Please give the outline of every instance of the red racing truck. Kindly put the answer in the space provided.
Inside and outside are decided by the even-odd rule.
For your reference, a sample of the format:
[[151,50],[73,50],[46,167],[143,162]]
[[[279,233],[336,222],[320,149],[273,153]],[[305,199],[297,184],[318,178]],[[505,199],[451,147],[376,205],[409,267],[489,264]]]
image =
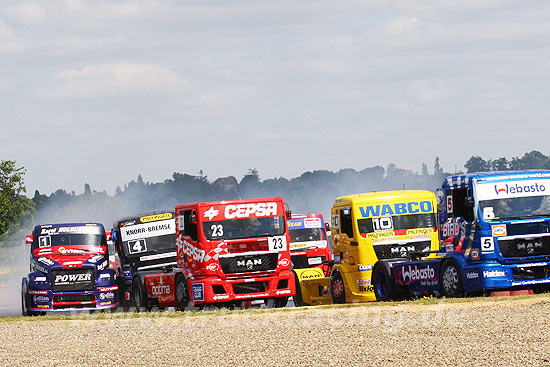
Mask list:
[[177,266],[169,273],[145,275],[144,280],[148,297],[157,298],[159,307],[175,307],[179,309],[215,304],[232,307],[241,304],[246,301],[263,300],[267,307],[285,307],[289,297],[295,294],[294,274],[290,271],[291,265],[289,246],[290,239],[287,224],[290,212],[285,209],[285,203],[281,197],[181,204],[175,207],[176,230]]

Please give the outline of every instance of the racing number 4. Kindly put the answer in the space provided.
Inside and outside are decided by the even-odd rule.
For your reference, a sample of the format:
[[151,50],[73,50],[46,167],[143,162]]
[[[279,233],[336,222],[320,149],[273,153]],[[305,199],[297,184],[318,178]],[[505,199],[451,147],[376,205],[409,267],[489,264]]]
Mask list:
[[482,252],[489,252],[494,251],[494,242],[492,237],[482,237],[481,240],[481,248]]
[[270,237],[269,240],[269,250],[273,251],[277,251],[286,250],[286,239],[283,235],[278,237]]

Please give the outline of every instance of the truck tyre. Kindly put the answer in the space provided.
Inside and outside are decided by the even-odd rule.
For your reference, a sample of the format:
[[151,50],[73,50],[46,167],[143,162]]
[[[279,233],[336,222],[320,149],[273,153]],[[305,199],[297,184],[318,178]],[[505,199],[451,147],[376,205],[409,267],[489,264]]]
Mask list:
[[299,307],[304,306],[301,289],[298,277],[296,273],[294,273],[295,283],[296,290],[296,294],[293,296],[293,300],[296,307]]
[[35,316],[40,314],[38,312],[30,311],[28,310],[29,300],[29,296],[27,290],[26,279],[23,279],[21,289],[21,297],[22,315],[25,316]]
[[133,282],[132,292],[132,296],[136,307],[136,312],[142,312],[150,309],[147,294],[142,279],[138,277],[136,277]]
[[375,267],[372,274],[372,282],[374,289],[375,296],[377,301],[390,301],[396,299],[394,280],[390,269],[388,265],[382,263]]
[[264,299],[264,303],[267,309],[268,308],[281,308],[286,306],[289,297],[276,297],[274,298],[270,298]]
[[331,277],[331,292],[333,303],[338,304],[342,304],[346,302],[345,287],[343,280],[339,272],[335,270]]
[[178,311],[183,311],[189,307],[190,300],[187,283],[186,279],[183,275],[179,275],[176,279],[175,286],[176,300],[177,304],[176,309]]
[[463,289],[462,278],[460,270],[456,262],[452,260],[447,260],[443,265],[440,272],[440,285],[441,291],[443,296],[451,298],[454,297],[459,297],[463,295]]

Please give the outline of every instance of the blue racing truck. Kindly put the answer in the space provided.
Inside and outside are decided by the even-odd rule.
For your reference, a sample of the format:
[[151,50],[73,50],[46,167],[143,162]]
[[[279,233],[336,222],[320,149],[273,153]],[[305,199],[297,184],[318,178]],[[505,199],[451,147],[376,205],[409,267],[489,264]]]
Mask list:
[[117,280],[115,271],[109,267],[109,257],[105,231],[103,225],[96,223],[68,223],[66,224],[57,224],[39,225],[34,228],[32,235],[27,235],[26,242],[31,246],[30,253],[30,273],[22,279],[21,296],[22,311],[23,315],[35,315],[47,312],[86,310],[103,310],[115,308],[119,303]]
[[453,297],[471,293],[481,293],[505,290],[550,290],[550,170],[524,170],[518,171],[475,173],[451,176],[444,180],[441,188],[437,190],[440,248],[435,258],[425,258],[429,253],[413,252],[407,257],[378,264],[373,271],[372,281],[377,299],[388,300],[406,293],[420,296],[432,294]]

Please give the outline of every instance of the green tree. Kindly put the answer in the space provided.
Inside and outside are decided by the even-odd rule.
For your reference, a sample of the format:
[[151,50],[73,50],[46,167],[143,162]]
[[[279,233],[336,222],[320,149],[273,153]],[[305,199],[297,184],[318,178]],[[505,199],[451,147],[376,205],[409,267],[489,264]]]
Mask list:
[[26,220],[30,219],[31,214],[34,213],[35,207],[33,201],[23,195],[26,191],[23,176],[26,170],[22,167],[16,167],[16,161],[2,160],[0,163],[0,238],[17,230]]
[[479,156],[472,156],[463,166],[467,169],[467,173],[480,172],[488,171],[489,169],[488,164],[484,159]]

